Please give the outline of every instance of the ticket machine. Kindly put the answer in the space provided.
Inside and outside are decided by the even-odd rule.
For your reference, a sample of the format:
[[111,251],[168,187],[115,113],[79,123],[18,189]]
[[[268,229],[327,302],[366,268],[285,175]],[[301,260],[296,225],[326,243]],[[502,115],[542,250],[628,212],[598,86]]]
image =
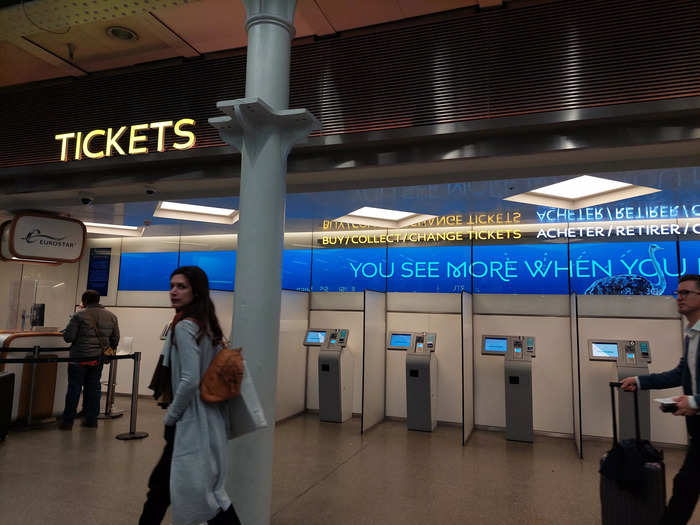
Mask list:
[[[623,340],[609,340],[597,339],[588,341],[589,356],[592,361],[615,361],[618,380],[633,376],[645,375],[649,373],[649,364],[651,360],[649,341]],[[618,402],[619,410],[619,440],[635,438],[634,397],[628,393],[618,392]],[[651,435],[650,407],[650,392],[642,390],[638,392],[640,434],[641,439],[649,440]]]
[[344,422],[352,417],[353,389],[353,373],[354,367],[351,353],[346,348],[350,329],[342,328],[325,329],[308,329],[303,344],[308,347],[313,346],[319,347],[318,366],[319,382],[319,413],[321,421],[332,422]]
[[500,335],[496,336],[484,335],[482,339],[482,354],[504,356],[506,435],[506,439],[516,441],[533,442],[532,378],[532,360],[535,356],[535,338],[528,336],[512,336]]
[[406,378],[407,426],[409,430],[415,430],[431,432],[435,428],[437,421],[437,403],[438,381],[437,360],[435,355],[436,345],[436,333],[424,332],[392,332],[389,337],[387,350],[406,350]]

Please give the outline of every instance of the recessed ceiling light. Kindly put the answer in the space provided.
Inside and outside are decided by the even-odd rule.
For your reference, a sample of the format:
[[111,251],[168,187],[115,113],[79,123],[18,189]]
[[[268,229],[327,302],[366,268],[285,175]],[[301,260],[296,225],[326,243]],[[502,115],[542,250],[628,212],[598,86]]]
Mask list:
[[106,34],[110,37],[114,39],[125,41],[135,41],[139,39],[138,34],[134,31],[128,28],[120,26],[111,26],[106,29]]
[[111,235],[121,236],[138,237],[143,235],[143,227],[102,223],[83,222],[88,233],[104,234]]
[[413,212],[408,212],[370,207],[363,207],[351,213],[350,215],[368,218],[373,218],[397,221],[415,215]]
[[591,176],[585,175],[530,191],[531,193],[568,199],[579,199],[623,188],[631,187],[632,184]]
[[388,228],[401,228],[423,221],[436,217],[433,215],[419,214],[414,212],[410,212],[369,207],[364,207],[336,219],[335,221],[379,227]]
[[227,224],[233,224],[239,220],[239,214],[238,210],[172,202],[160,200],[153,215],[156,217],[205,222]]
[[644,195],[660,191],[659,189],[639,186],[628,183],[592,176],[584,175],[506,198],[503,200],[567,209],[577,209]]

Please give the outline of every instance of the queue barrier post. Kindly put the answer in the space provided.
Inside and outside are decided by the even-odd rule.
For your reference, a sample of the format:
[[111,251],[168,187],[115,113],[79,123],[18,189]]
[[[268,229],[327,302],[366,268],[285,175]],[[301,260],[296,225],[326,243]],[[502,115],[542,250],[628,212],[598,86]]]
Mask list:
[[[103,359],[110,361],[121,359],[134,359],[134,364],[132,386],[129,432],[120,434],[116,436],[117,439],[124,440],[141,439],[149,436],[148,432],[136,432],[137,411],[138,403],[138,389],[141,354],[140,352],[136,352],[130,355],[110,356]],[[36,346],[32,348],[19,348],[3,349],[3,352],[32,352],[32,358],[0,358],[0,363],[30,363],[32,366],[31,385],[35,382],[36,365],[40,363],[70,363],[88,361],[94,358],[77,358],[43,357],[39,357],[40,352],[53,351],[65,351],[65,348],[43,348]],[[30,388],[29,402],[28,405],[29,410],[26,421],[27,428],[31,428],[32,418],[31,414],[33,407],[33,388]]]
[[136,428],[138,397],[139,373],[140,369],[141,353],[136,351],[133,355],[134,361],[134,365],[132,381],[132,394],[131,399],[130,422],[129,432],[118,434],[115,439],[122,440],[127,440],[142,439],[149,436],[149,434],[145,432],[137,432]]

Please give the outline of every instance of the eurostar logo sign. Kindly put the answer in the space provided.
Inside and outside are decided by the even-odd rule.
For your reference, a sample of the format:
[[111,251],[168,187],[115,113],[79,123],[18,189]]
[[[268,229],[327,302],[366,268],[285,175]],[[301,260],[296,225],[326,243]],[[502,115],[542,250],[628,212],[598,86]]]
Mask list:
[[72,218],[28,212],[19,214],[11,221],[3,225],[0,241],[0,254],[5,260],[20,261],[29,261],[55,263],[76,262],[81,258],[85,243],[86,229],[83,223]]

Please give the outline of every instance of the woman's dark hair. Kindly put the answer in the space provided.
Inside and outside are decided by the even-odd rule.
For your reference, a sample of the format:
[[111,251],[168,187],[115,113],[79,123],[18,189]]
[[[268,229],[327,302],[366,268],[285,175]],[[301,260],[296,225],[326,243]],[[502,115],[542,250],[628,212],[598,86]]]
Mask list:
[[[215,307],[209,296],[209,284],[207,275],[202,269],[196,266],[182,266],[173,271],[170,277],[177,275],[184,275],[187,279],[192,289],[193,295],[193,299],[191,303],[183,307],[181,311],[182,318],[193,318],[198,325],[200,330],[197,340],[199,341],[204,334],[208,334],[212,339],[215,344],[221,343],[223,336],[222,331],[215,312]],[[171,332],[171,339],[174,333],[174,328]]]

